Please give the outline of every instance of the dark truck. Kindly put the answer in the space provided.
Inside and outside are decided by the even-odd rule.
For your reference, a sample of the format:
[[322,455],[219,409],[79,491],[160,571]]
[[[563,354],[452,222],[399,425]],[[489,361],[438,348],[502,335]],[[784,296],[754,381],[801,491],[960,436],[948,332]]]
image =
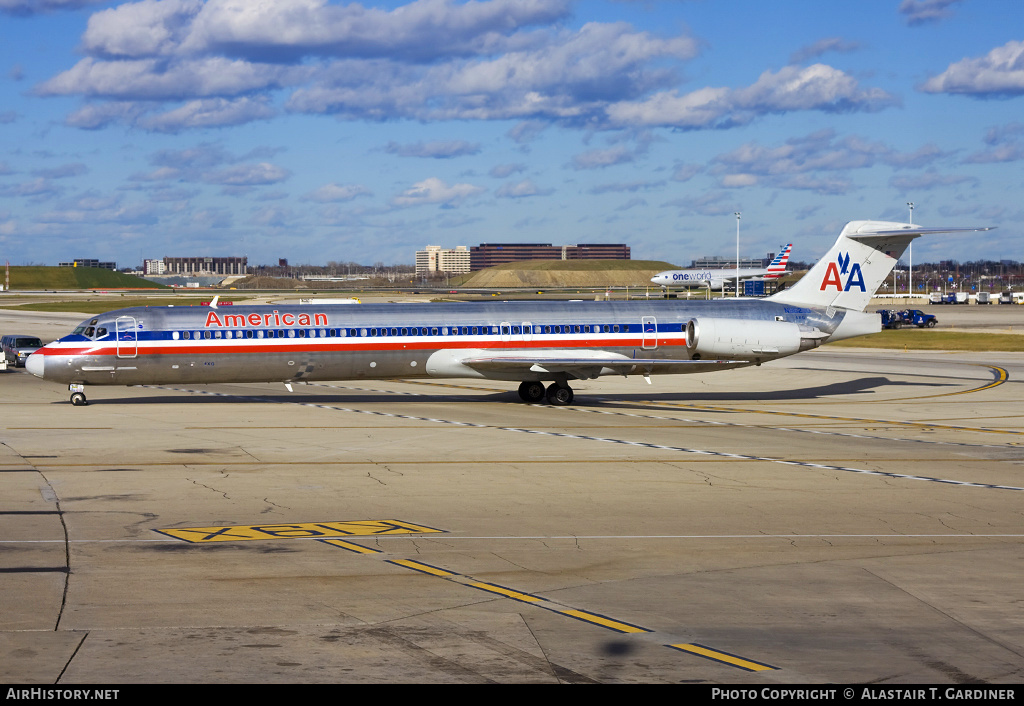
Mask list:
[[898,329],[905,325],[909,326],[912,325],[921,328],[934,328],[937,324],[937,318],[933,315],[924,313],[923,311],[914,309],[908,310],[889,310],[882,309],[878,310],[882,318],[882,327],[885,329]]

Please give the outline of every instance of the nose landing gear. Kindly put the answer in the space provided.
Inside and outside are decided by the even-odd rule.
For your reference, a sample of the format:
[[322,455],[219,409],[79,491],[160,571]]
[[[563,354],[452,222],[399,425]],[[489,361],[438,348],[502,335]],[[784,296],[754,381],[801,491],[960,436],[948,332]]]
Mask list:
[[88,404],[88,401],[84,392],[84,385],[79,385],[73,384],[69,386],[69,391],[72,393],[70,397],[71,404],[74,406],[84,406]]

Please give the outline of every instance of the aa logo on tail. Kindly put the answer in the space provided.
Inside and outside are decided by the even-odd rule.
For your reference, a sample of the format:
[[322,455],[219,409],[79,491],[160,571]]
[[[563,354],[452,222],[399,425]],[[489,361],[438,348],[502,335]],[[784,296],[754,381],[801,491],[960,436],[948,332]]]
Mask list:
[[[834,287],[838,291],[850,291],[853,287],[862,292],[866,291],[863,275],[860,264],[850,262],[851,258],[849,253],[839,253],[836,261],[829,263],[819,291],[824,291],[830,287]],[[845,283],[842,279],[845,275]]]

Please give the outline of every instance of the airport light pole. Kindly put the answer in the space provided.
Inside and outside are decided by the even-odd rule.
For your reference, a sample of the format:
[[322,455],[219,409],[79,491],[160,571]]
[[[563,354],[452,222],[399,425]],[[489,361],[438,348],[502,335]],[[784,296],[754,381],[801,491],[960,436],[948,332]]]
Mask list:
[[[908,297],[912,295],[912,240],[908,245]],[[907,202],[907,206],[909,207],[909,221],[910,225],[913,225],[913,218],[914,202]]]
[[735,212],[734,214],[736,218],[736,286],[735,297],[739,299],[740,277],[739,271],[740,269],[740,256],[739,235],[741,212]]

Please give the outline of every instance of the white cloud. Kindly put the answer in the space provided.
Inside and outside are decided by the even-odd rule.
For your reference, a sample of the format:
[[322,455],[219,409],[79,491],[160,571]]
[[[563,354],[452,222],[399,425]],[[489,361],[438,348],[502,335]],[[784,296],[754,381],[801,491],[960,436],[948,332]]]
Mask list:
[[502,198],[520,198],[534,196],[549,195],[554,192],[554,189],[542,189],[536,186],[529,178],[517,183],[508,183],[499,188],[495,195]]
[[416,183],[411,187],[392,199],[392,204],[396,206],[407,207],[423,205],[457,206],[467,199],[483,193],[485,189],[467,183],[455,184],[450,186],[439,178],[431,177]]
[[383,150],[387,153],[405,157],[413,157],[443,159],[475,154],[479,153],[481,148],[479,143],[472,143],[460,140],[452,140],[448,141],[433,141],[402,145],[391,141]]
[[903,0],[898,8],[898,12],[903,15],[906,23],[912,26],[938,22],[952,16],[952,12],[948,8],[961,0]]
[[1011,41],[1004,45],[993,49],[983,58],[967,58],[952,64],[942,73],[928,80],[921,86],[921,90],[930,93],[951,93],[972,95],[978,97],[1024,95],[1024,41]]
[[224,127],[243,124],[257,120],[267,120],[277,115],[277,111],[270,106],[268,99],[259,96],[230,99],[216,98],[190,101],[179,107],[160,114],[140,115],[135,122],[141,127],[158,132],[175,133],[188,129],[210,127]]
[[[763,114],[810,110],[837,112],[878,110],[897,103],[886,91],[864,87],[844,72],[823,64],[764,72],[754,84],[743,88],[707,87],[680,93],[679,64],[697,56],[699,43],[688,35],[659,36],[624,23],[588,22],[575,31],[557,25],[569,15],[570,0],[501,0],[461,3],[450,0],[417,0],[390,10],[316,0],[258,3],[247,0],[141,0],[94,13],[81,42],[87,57],[36,87],[38,96],[80,96],[94,101],[67,117],[70,125],[94,130],[119,121],[147,130],[165,132],[234,125],[274,117],[278,94],[287,111],[331,115],[350,120],[522,120],[509,136],[524,141],[551,122],[594,130],[658,126],[691,129],[723,128],[746,124]],[[857,45],[830,37],[801,51],[806,58],[827,51],[849,51]],[[422,144],[421,156],[443,156],[427,150],[442,143]]]
[[606,108],[611,124],[619,126],[662,126],[689,129],[719,128],[745,124],[763,114],[813,110],[827,112],[875,111],[897,104],[897,99],[881,89],[862,89],[854,78],[835,68],[822,64],[807,67],[787,66],[777,72],[765,71],[754,84],[741,89],[705,88],[681,96],[678,91],[660,92],[640,101],[615,103]]
[[107,0],[0,0],[0,13],[17,16],[28,16],[66,10],[75,10],[93,4],[97,4]]
[[843,194],[854,188],[853,182],[843,174],[834,174],[857,169],[867,169],[879,164],[898,169],[919,168],[947,155],[932,145],[927,145],[911,153],[901,153],[882,143],[866,140],[856,135],[838,139],[832,130],[822,130],[800,138],[793,138],[776,147],[765,147],[751,141],[715,158],[711,173],[719,178],[723,187],[736,187],[758,185],[787,189],[808,190],[823,194]]
[[124,3],[115,7],[95,13],[90,18],[82,38],[82,47],[87,53],[108,58],[132,58],[162,56],[177,53],[177,48],[187,36],[191,20],[205,8],[202,0],[143,0],[135,3]]
[[367,196],[372,195],[371,191],[364,186],[356,184],[346,185],[340,185],[335,183],[331,183],[321,187],[303,197],[301,199],[321,203],[342,202],[349,201],[361,196]]
[[350,3],[343,5],[328,4],[327,0],[294,0],[257,3],[250,0],[147,0],[125,4],[94,15],[82,42],[87,51],[98,55],[132,57],[163,55],[218,53],[260,61],[297,61],[304,57],[345,56],[365,57],[400,56],[408,60],[427,61],[443,56],[489,53],[521,45],[525,41],[520,31],[527,27],[554,22],[568,15],[569,0],[493,0],[489,2],[457,3],[450,0],[418,0],[390,11]]
[[619,146],[607,149],[596,149],[587,151],[572,158],[571,164],[574,169],[579,170],[597,169],[634,161],[634,154],[625,147]]
[[526,170],[526,165],[519,163],[513,164],[505,164],[497,165],[489,171],[489,175],[496,178],[506,178],[515,173],[521,172]]
[[791,55],[790,60],[790,64],[799,64],[809,59],[818,57],[829,52],[848,53],[856,51],[860,49],[860,43],[853,41],[846,41],[839,37],[832,37],[823,39],[803,47],[799,50]]
[[264,162],[256,164],[240,165],[217,171],[205,173],[202,179],[206,183],[230,186],[254,186],[278,183],[290,177],[290,172],[284,168]]
[[258,64],[219,57],[208,57],[196,60],[166,62],[156,59],[105,61],[87,57],[68,70],[36,87],[36,93],[44,96],[77,95],[94,98],[142,100],[182,100],[201,97],[228,97],[256,91],[276,89],[299,80],[309,74],[309,69]]

